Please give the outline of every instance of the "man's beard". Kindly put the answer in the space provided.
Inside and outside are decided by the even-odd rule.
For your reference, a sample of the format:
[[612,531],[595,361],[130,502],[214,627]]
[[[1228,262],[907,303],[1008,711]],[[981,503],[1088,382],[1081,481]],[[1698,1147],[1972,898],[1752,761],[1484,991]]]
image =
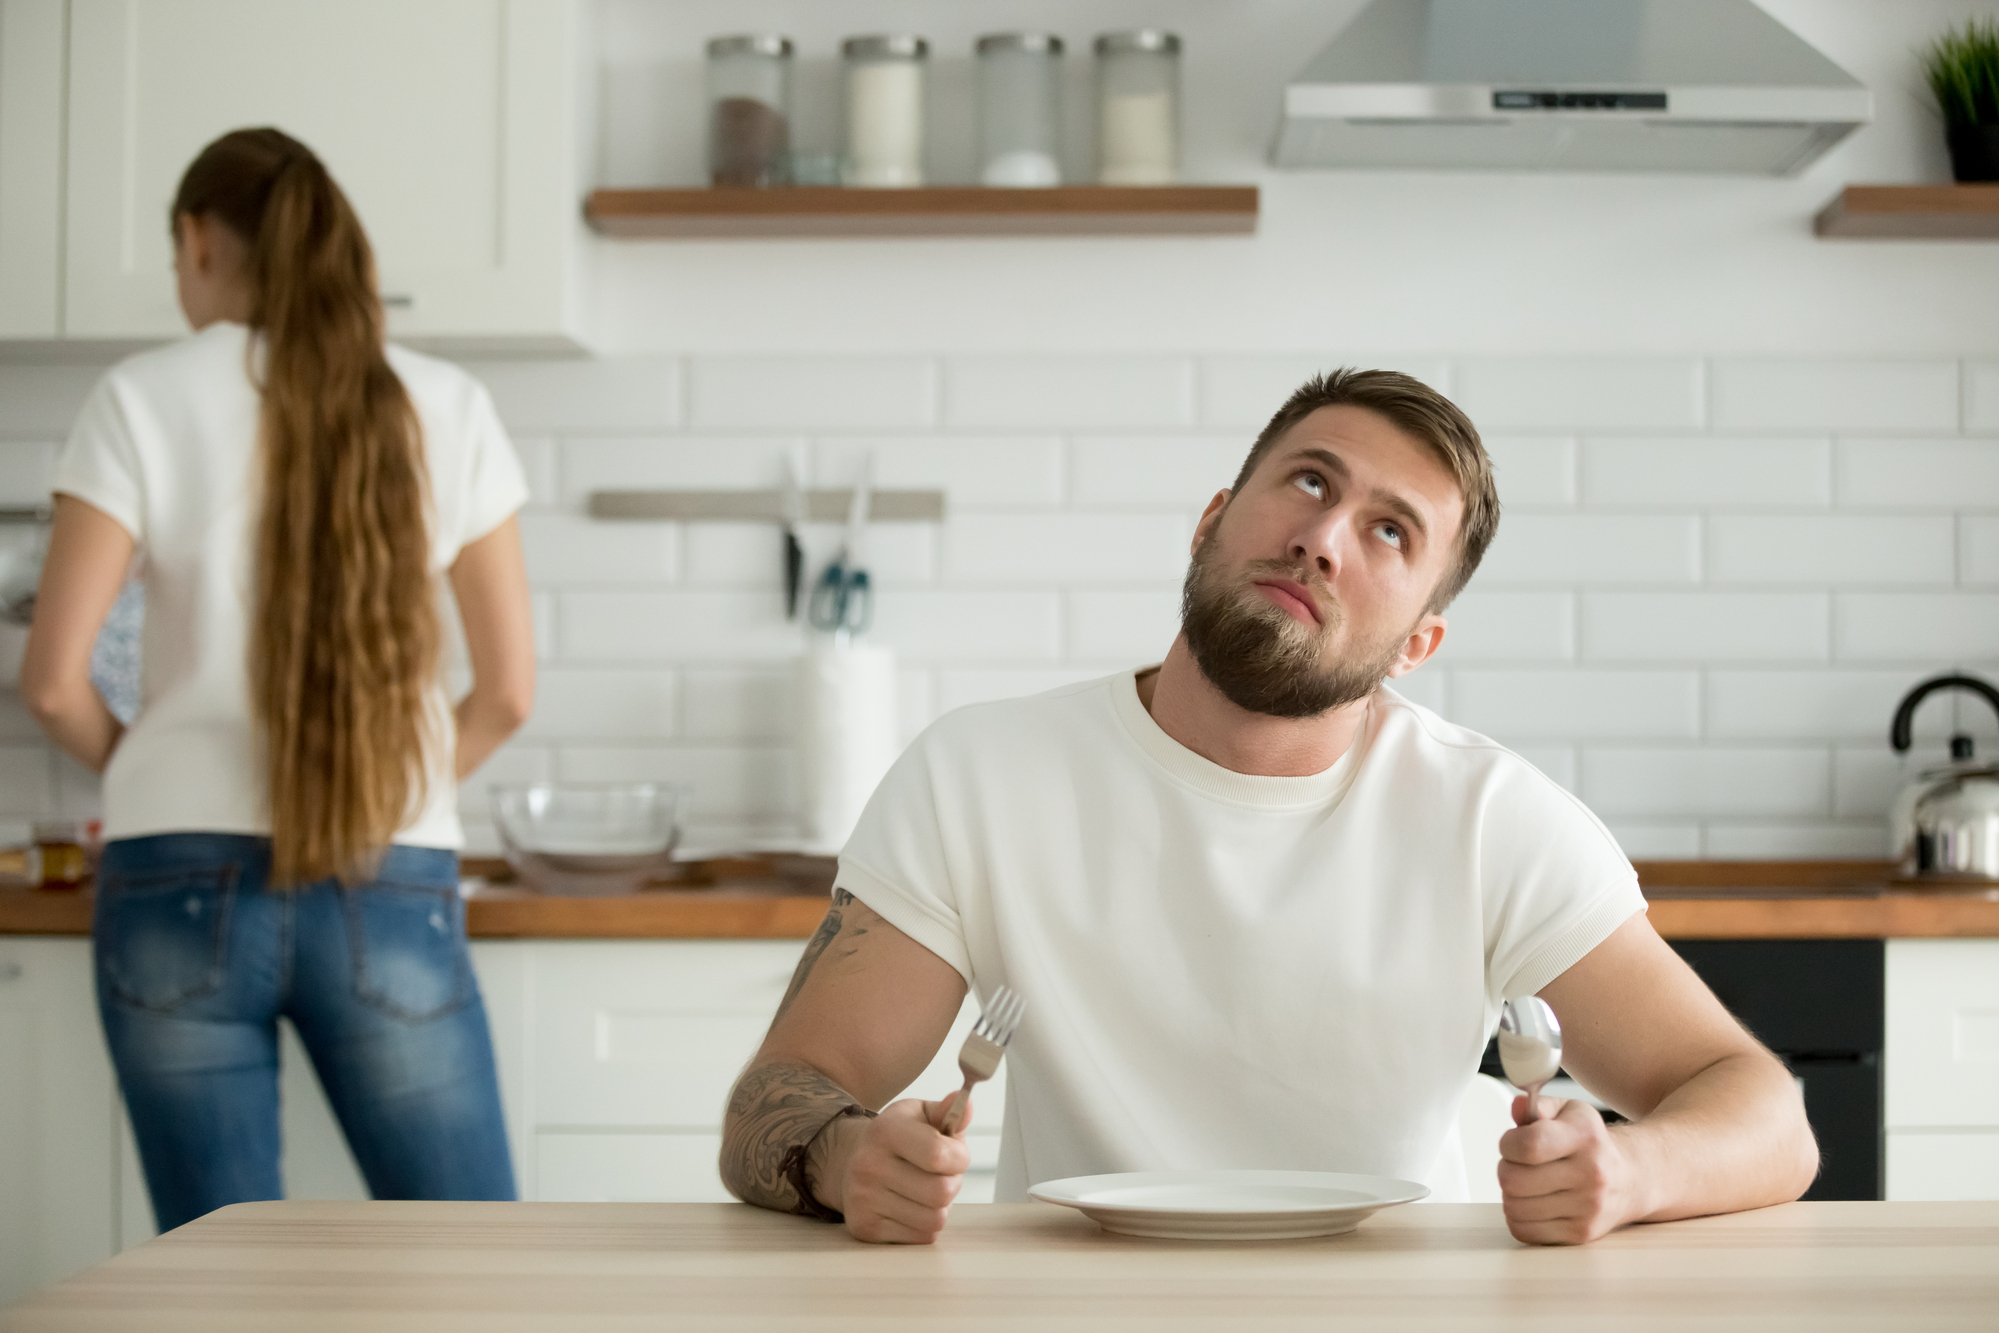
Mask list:
[[[1255,560],[1244,566],[1240,580],[1231,584],[1213,558],[1217,543],[1210,539],[1195,551],[1183,588],[1182,621],[1189,647],[1203,675],[1237,706],[1252,712],[1291,719],[1315,716],[1370,696],[1399,658],[1406,634],[1362,650],[1328,667],[1321,662],[1322,642],[1341,625],[1341,613],[1318,596],[1325,585],[1309,572],[1281,560]],[[1303,584],[1328,617],[1323,625],[1302,623],[1252,588],[1258,577],[1279,578]]]

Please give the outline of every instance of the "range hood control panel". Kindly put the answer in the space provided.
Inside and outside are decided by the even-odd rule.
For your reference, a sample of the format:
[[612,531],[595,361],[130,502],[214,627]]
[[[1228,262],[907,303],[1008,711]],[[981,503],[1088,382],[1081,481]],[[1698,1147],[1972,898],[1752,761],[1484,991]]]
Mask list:
[[1665,92],[1566,92],[1531,90],[1503,90],[1492,93],[1492,104],[1495,111],[1596,110],[1663,111],[1668,110],[1668,98]]

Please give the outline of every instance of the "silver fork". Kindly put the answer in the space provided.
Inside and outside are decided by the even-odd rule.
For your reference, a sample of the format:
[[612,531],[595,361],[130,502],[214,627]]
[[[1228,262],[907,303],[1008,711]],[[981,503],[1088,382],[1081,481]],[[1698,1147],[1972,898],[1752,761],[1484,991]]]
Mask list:
[[958,1063],[965,1080],[959,1096],[947,1111],[943,1128],[944,1134],[954,1134],[962,1123],[968,1107],[971,1090],[976,1084],[991,1079],[997,1070],[1024,1011],[1024,999],[1002,984],[984,1006],[980,1017],[961,1047]]

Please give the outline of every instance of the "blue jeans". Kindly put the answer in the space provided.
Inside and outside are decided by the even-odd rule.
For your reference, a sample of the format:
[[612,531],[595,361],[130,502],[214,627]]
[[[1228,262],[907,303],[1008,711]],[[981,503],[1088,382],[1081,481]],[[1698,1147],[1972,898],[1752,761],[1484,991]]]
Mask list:
[[107,1041],[127,1106],[159,1227],[163,1232],[230,1203],[281,1198],[277,1017],[286,1015],[297,1030],[373,1196],[388,1199],[513,1199],[515,1190],[486,1015],[470,962],[454,852],[401,846],[390,849],[374,882],[350,889],[331,879],[284,892],[268,888],[269,839],[229,834],[179,833],[118,840],[106,845],[98,876],[94,931],[96,994]]

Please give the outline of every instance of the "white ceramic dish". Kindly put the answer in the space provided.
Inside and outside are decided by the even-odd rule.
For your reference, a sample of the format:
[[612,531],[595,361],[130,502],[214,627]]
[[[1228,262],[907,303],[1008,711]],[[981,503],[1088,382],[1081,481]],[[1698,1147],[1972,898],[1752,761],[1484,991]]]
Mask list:
[[1145,1237],[1208,1240],[1273,1240],[1335,1235],[1350,1231],[1379,1209],[1423,1199],[1430,1191],[1421,1184],[1396,1179],[1354,1174],[1286,1171],[1204,1171],[1117,1173],[1049,1181],[1031,1187],[1030,1198],[1080,1210],[1109,1232]]

